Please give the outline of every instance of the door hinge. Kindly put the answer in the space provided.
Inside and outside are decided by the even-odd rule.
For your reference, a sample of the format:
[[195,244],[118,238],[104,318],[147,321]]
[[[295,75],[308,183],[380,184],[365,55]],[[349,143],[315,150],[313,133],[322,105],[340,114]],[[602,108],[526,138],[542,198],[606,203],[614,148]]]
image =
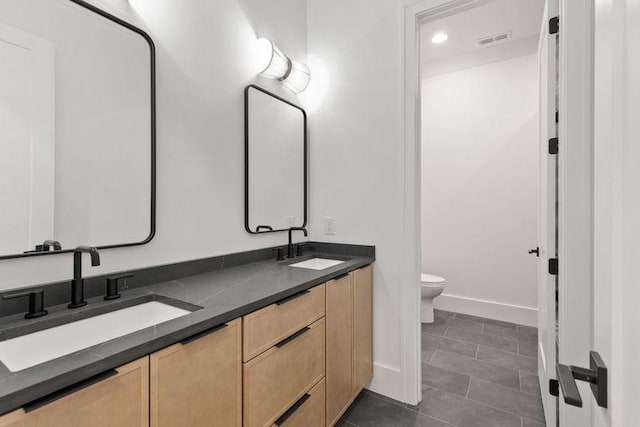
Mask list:
[[551,35],[556,34],[559,32],[559,17],[557,16],[552,18],[549,21],[549,32]]
[[557,110],[555,113],[555,122],[558,123],[559,123],[559,113]]
[[559,263],[558,258],[549,258],[548,263],[548,270],[549,274],[554,275],[558,275],[558,273]]
[[549,390],[548,390],[550,395],[557,397],[559,396],[559,384],[558,380],[552,379],[550,379],[549,382]]
[[559,149],[559,145],[558,138],[550,138],[548,142],[549,146],[548,147],[548,152],[553,155],[558,154]]

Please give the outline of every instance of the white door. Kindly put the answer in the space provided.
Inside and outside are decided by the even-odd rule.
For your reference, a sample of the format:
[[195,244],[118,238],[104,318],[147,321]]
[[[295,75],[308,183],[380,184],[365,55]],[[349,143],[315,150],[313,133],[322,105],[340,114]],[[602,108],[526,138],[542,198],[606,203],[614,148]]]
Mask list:
[[1,218],[0,225],[0,255],[13,254],[28,250],[48,239],[53,239],[55,147],[54,63],[53,48],[49,42],[0,23],[0,104],[0,211]]
[[636,426],[640,417],[640,369],[638,363],[640,359],[640,335],[637,331],[640,320],[638,305],[640,298],[640,247],[637,240],[640,235],[640,129],[640,37],[640,0],[625,0],[618,2],[609,0],[596,2],[595,16],[594,131],[594,248],[593,331],[592,348],[599,352],[609,369],[609,395],[608,408],[592,405],[592,427]]
[[549,258],[557,258],[556,229],[556,183],[557,157],[549,153],[549,139],[557,137],[557,127],[555,118],[557,86],[557,60],[556,53],[557,35],[549,35],[548,24],[550,17],[557,16],[558,10],[557,1],[549,0],[545,5],[539,45],[540,83],[540,168],[539,199],[538,278],[538,302],[539,310],[538,327],[539,331],[538,340],[538,370],[547,425],[556,426],[556,398],[546,393],[550,379],[555,379],[556,351],[556,277],[548,273]]

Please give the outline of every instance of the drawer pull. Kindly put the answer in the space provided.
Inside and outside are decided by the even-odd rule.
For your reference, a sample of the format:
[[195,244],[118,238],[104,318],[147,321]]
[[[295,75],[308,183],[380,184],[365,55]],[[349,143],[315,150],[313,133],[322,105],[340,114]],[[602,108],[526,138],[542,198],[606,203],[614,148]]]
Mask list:
[[287,344],[305,333],[311,329],[309,326],[306,327],[298,331],[292,335],[286,338],[279,342],[275,345],[277,348],[281,348]]
[[219,325],[215,327],[201,332],[186,338],[180,341],[179,340],[180,344],[185,345],[192,342],[211,334],[227,327],[228,326],[225,322],[225,324]]
[[311,396],[307,393],[303,396],[282,415],[274,424],[278,427],[285,423],[287,419],[291,417]]
[[283,305],[291,301],[301,297],[310,293],[312,292],[308,289],[303,291],[302,291],[291,296],[285,298],[277,302],[276,301],[276,305]]
[[62,389],[58,391],[42,397],[31,402],[23,406],[23,410],[28,413],[45,406],[69,395],[114,376],[118,374],[117,370],[113,369],[89,378],[85,380]]
[[337,281],[347,277],[351,274],[350,273],[346,273],[344,274],[343,274],[333,279],[331,279]]

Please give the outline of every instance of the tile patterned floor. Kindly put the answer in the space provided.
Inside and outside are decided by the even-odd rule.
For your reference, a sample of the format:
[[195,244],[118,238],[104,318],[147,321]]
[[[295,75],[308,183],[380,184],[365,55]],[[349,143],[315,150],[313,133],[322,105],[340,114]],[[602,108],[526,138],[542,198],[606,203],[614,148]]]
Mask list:
[[422,324],[422,368],[423,400],[416,406],[410,406],[365,390],[356,400],[337,425],[341,427],[544,427],[544,417],[537,375],[537,329],[484,318],[437,310],[435,324]]

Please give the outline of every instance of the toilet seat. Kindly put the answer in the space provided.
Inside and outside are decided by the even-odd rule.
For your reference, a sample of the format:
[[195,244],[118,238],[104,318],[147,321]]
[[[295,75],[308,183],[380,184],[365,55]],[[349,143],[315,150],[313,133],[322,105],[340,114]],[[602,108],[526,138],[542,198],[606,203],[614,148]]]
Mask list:
[[444,284],[445,283],[445,279],[441,277],[429,274],[423,274],[425,273],[421,274],[421,285],[424,286],[432,286],[436,285],[440,286]]

